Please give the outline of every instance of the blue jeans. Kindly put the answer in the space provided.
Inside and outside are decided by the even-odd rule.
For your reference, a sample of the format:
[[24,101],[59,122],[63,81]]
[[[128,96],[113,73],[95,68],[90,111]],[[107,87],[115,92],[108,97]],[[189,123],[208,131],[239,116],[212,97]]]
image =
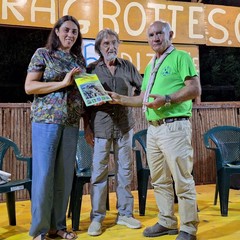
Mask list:
[[66,213],[73,180],[74,168],[76,157],[76,150],[78,135],[78,128],[69,126],[65,126],[57,124],[52,124],[38,123],[32,122],[32,149],[33,167],[31,208],[32,212],[32,222],[30,232],[30,236],[37,236],[40,234],[46,234],[50,229],[54,229],[58,230],[62,229],[66,229]]
[[106,201],[108,192],[107,191],[108,168],[109,156],[111,148],[112,146],[114,151],[115,173],[116,186],[117,202],[117,206],[118,214],[130,217],[133,215],[133,207],[134,201],[133,196],[131,192],[132,170],[132,156],[131,158],[132,148],[131,150],[132,142],[133,130],[129,130],[122,138],[118,139],[107,139],[95,138],[94,153],[93,158],[91,184],[91,202],[92,204],[91,219],[98,222],[102,222],[105,217],[106,213]]

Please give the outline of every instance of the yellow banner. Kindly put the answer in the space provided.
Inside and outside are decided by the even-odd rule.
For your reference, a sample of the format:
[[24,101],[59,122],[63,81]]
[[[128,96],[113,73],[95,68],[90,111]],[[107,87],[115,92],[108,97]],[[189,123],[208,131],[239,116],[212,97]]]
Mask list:
[[0,6],[0,24],[1,24],[32,27],[36,27],[51,28],[56,21],[59,17],[58,10],[59,3],[58,0],[0,0],[1,5]]
[[32,27],[36,27],[51,28],[58,18],[64,15],[69,14],[77,18],[81,26],[81,30],[84,38],[94,39],[99,31],[106,27],[114,29],[119,35],[121,40],[125,41],[146,42],[146,30],[150,23],[157,19],[163,19],[171,23],[174,33],[174,38],[172,42],[182,44],[192,44],[197,45],[202,44],[218,46],[223,46],[240,47],[240,8],[196,3],[189,3],[159,0],[140,0],[136,1],[126,0],[0,0],[0,25],[10,25]]
[[207,5],[205,10],[206,16],[208,16],[206,19],[207,22],[206,27],[206,45],[213,46],[239,47],[240,47],[240,8],[212,5]]
[[[130,61],[134,64],[140,73],[143,74],[146,66],[154,55],[153,51],[148,44],[134,43],[121,43],[119,47],[119,57],[121,57]],[[178,49],[187,51],[191,56],[198,71],[199,73],[199,55],[198,46],[190,45],[181,45],[175,44],[175,47]]]
[[[146,66],[154,55],[154,53],[150,46],[146,43],[128,42],[124,42],[119,45],[119,52],[118,56],[122,58],[126,59],[133,63],[141,74],[143,74]],[[84,58],[86,59],[87,65],[96,60],[100,57],[95,52],[94,47],[95,41],[93,40],[88,40],[84,39],[83,52]],[[199,73],[199,53],[198,46],[192,45],[183,45],[175,44],[175,47],[178,49],[184,50],[190,54]]]

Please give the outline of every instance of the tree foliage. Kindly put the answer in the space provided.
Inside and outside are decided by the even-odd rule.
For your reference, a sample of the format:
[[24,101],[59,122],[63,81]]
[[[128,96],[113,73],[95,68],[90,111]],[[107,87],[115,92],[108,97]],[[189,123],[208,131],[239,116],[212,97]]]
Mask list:
[[37,48],[45,45],[49,31],[49,30],[38,29],[5,27],[0,27],[0,54],[1,58],[0,65],[0,102],[25,102],[32,99],[32,97],[27,96],[24,91],[24,84],[28,65],[32,55]]
[[[214,99],[221,101],[221,100],[225,101],[230,100],[239,101],[240,99],[240,48],[213,47],[201,46],[200,49],[200,70],[201,84],[203,88],[207,86],[208,87],[213,87],[215,90],[215,95]],[[224,86],[225,91],[229,91],[224,93],[226,98],[222,98],[216,90]]]

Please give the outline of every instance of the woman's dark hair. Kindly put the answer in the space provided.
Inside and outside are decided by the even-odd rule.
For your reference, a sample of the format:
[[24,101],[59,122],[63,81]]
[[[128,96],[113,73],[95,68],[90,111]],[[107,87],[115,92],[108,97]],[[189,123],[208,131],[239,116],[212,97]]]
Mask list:
[[60,28],[64,22],[68,21],[72,21],[77,26],[78,30],[78,36],[75,43],[74,44],[70,50],[71,53],[79,57],[80,56],[82,56],[82,35],[80,31],[80,26],[78,22],[75,17],[68,15],[64,15],[66,16],[61,17],[55,24],[50,33],[48,39],[46,46],[46,48],[50,50],[51,51],[57,50],[61,44],[59,39],[57,35],[55,30]]

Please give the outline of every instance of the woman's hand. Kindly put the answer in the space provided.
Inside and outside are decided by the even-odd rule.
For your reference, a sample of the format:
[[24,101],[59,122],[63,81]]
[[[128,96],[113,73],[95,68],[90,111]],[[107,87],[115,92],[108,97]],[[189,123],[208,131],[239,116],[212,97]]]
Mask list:
[[29,72],[27,75],[25,83],[25,90],[27,94],[47,94],[58,90],[66,87],[70,85],[73,85],[74,81],[73,75],[78,74],[81,72],[80,68],[76,67],[74,67],[71,71],[66,74],[65,77],[62,81],[55,81],[45,82],[41,81],[42,75],[43,77],[43,72]]
[[75,74],[79,74],[81,71],[79,67],[74,67],[71,71],[66,74],[65,77],[62,82],[64,83],[64,87],[66,87],[74,84],[74,76]]
[[85,126],[84,129],[84,133],[85,139],[88,144],[93,147],[94,145],[94,136],[93,132],[90,127],[89,125],[87,126]]

